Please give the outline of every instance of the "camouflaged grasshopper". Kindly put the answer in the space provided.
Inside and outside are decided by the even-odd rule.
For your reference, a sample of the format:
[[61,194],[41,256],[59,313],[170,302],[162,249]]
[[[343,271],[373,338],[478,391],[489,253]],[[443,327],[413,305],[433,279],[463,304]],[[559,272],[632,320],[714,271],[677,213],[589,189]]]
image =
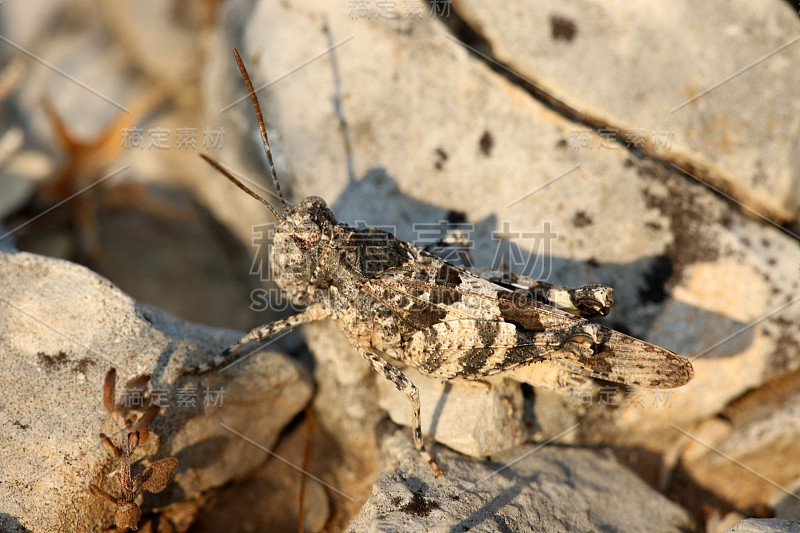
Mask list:
[[416,368],[423,374],[443,380],[480,380],[488,376],[548,360],[570,372],[624,384],[662,388],[680,387],[691,379],[693,372],[690,362],[677,354],[585,320],[589,317],[606,315],[614,301],[610,287],[590,284],[573,290],[506,273],[467,271],[391,234],[374,228],[355,229],[337,221],[323,199],[311,195],[291,210],[282,197],[260,108],[253,86],[237,50],[233,51],[246,85],[256,114],[272,179],[283,210],[279,212],[210,158],[203,156],[212,166],[270,210],[278,222],[269,260],[275,281],[295,304],[308,306],[304,312],[256,328],[213,360],[210,366],[194,369],[192,373],[204,372],[223,365],[244,346],[316,320],[332,318],[362,356],[407,396],[412,406],[412,434],[416,449],[439,476],[442,472],[422,442],[418,389],[387,357]]

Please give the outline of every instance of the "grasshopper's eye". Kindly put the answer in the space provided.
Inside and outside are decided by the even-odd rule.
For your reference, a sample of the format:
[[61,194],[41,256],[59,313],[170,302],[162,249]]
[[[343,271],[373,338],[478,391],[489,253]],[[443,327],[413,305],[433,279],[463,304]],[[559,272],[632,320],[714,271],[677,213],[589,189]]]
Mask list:
[[321,231],[318,225],[309,219],[304,219],[295,226],[292,237],[299,247],[304,248],[308,248],[314,246],[319,243]]

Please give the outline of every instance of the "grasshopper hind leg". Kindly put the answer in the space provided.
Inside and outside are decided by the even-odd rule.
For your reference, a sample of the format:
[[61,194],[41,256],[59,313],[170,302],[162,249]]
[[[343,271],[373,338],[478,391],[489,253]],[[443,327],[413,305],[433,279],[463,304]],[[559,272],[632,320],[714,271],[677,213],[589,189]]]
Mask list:
[[583,318],[607,316],[614,302],[613,289],[608,285],[591,284],[573,288],[552,284],[532,278],[504,271],[474,267],[469,269],[472,274],[510,290],[523,294],[543,303]]

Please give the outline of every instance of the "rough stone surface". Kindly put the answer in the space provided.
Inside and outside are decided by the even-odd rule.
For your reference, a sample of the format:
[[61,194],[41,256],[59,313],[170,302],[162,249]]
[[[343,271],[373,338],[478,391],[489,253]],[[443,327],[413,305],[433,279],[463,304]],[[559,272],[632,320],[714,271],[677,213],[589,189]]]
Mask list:
[[793,521],[778,519],[760,519],[750,518],[737,523],[725,531],[725,533],[800,533],[800,524]]
[[386,454],[396,458],[397,469],[382,473],[374,485],[372,496],[349,526],[349,532],[384,531],[540,531],[544,532],[579,531],[686,531],[692,527],[692,521],[684,511],[653,490],[608,454],[589,450],[527,445],[494,457],[489,463],[471,460],[436,447],[433,451],[445,470],[446,476],[435,478],[426,464],[414,457],[415,452],[401,433],[387,438],[383,448]]
[[[5,239],[0,239],[0,252],[8,253],[12,253],[17,251],[16,242],[12,235],[8,235]],[[7,235],[7,230],[2,226],[0,226],[0,235]]]
[[[0,255],[0,390],[4,391],[0,421],[3,428],[0,450],[0,528],[4,531],[70,531],[93,530],[110,523],[112,510],[105,501],[89,496],[88,483],[109,486],[102,476],[117,467],[97,439],[100,431],[114,436],[113,424],[101,404],[103,377],[112,365],[123,380],[142,373],[153,373],[153,386],[167,390],[167,405],[153,424],[149,460],[170,455],[179,458],[179,469],[172,484],[146,506],[181,502],[250,472],[264,460],[264,453],[220,425],[225,424],[265,447],[273,446],[281,430],[308,401],[312,391],[309,376],[299,364],[276,352],[261,352],[217,375],[178,378],[178,370],[210,357],[239,337],[240,333],[194,325],[132,300],[108,281],[84,268],[67,262],[21,252]],[[205,390],[224,390],[220,405],[215,406],[205,398]],[[179,405],[179,389],[189,400]]]
[[[300,489],[303,475],[297,468],[303,468],[305,446],[311,446],[311,458],[306,470],[315,476],[324,475],[327,468],[318,458],[325,457],[320,453],[323,449],[318,430],[313,429],[309,435],[307,422],[299,424],[283,437],[273,451],[284,461],[271,457],[248,478],[227,486],[218,492],[210,503],[198,516],[192,527],[192,533],[212,533],[222,531],[233,533],[247,533],[255,531],[293,531],[297,529],[300,506]],[[310,477],[305,482],[305,491],[303,500],[304,532],[323,532],[330,519],[332,504],[331,499],[342,497]]]
[[[683,1],[665,6],[654,0],[627,4],[585,0],[566,6],[558,1],[528,0],[509,6],[470,0],[456,0],[453,9],[490,44],[492,53],[517,75],[531,81],[550,98],[573,109],[575,114],[591,124],[620,134],[623,142],[640,135],[647,153],[677,164],[733,194],[746,205],[782,220],[797,220],[800,215],[798,157],[797,146],[800,139],[800,100],[795,89],[794,67],[800,60],[800,44],[796,43],[800,22],[789,3],[774,1],[757,4],[738,0],[722,10],[711,4]],[[652,139],[657,131],[673,131],[667,146]],[[693,101],[687,102],[714,86],[719,86]],[[770,58],[752,64],[772,52]]]
[[[477,383],[445,383],[423,376],[413,368],[405,368],[402,372],[420,388],[420,398],[423,433],[459,452],[476,457],[491,455],[512,448],[527,439],[528,433],[524,423],[523,395],[518,383],[503,378]],[[393,422],[410,427],[411,412],[410,401],[385,379],[378,379],[378,385],[381,392],[380,406],[387,411]]]
[[319,430],[313,442],[312,457],[318,457],[325,466],[322,470],[324,479],[348,497],[337,495],[331,499],[332,514],[328,527],[334,530],[343,530],[349,521],[358,511],[369,496],[372,484],[385,467],[379,455],[376,427],[387,415],[378,405],[379,391],[376,381],[377,376],[367,361],[361,357],[330,320],[304,326],[303,334],[313,355],[313,373],[317,387],[313,402],[313,407]]
[[732,403],[724,412],[728,424],[723,430],[709,431],[709,424],[691,430],[692,435],[698,440],[686,439],[689,444],[683,457],[683,463],[687,470],[707,488],[715,487],[716,492],[739,509],[767,506],[780,507],[782,513],[790,513],[793,506],[796,510],[798,499],[792,492],[800,475],[800,465],[793,461],[775,461],[776,457],[797,457],[800,452],[800,409],[799,373],[794,373]]
[[800,478],[796,478],[793,482],[788,484],[783,488],[773,490],[769,500],[770,505],[775,511],[775,518],[790,520],[800,523]]

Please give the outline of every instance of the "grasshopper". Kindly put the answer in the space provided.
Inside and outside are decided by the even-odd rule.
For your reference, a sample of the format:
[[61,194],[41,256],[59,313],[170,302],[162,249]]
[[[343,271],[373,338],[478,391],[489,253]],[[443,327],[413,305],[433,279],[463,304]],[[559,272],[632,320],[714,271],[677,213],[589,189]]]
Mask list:
[[330,318],[374,369],[393,383],[410,400],[413,441],[418,452],[438,476],[443,473],[422,441],[418,388],[389,359],[417,368],[423,374],[443,380],[477,380],[527,365],[548,361],[577,374],[630,385],[663,388],[682,386],[693,377],[690,361],[670,351],[591,322],[587,318],[607,314],[613,302],[611,287],[590,284],[574,290],[507,273],[472,271],[454,265],[411,243],[399,240],[393,234],[373,228],[356,229],[338,221],[323,199],[312,195],[290,209],[282,196],[258,99],[242,59],[235,47],[233,51],[255,111],[271,176],[281,207],[280,212],[209,157],[201,157],[249,195],[264,204],[278,222],[269,256],[275,282],[295,304],[307,307],[299,314],[258,327],[213,359],[209,366],[191,369],[188,373],[202,373],[223,365],[246,345],[285,332],[304,323]]

